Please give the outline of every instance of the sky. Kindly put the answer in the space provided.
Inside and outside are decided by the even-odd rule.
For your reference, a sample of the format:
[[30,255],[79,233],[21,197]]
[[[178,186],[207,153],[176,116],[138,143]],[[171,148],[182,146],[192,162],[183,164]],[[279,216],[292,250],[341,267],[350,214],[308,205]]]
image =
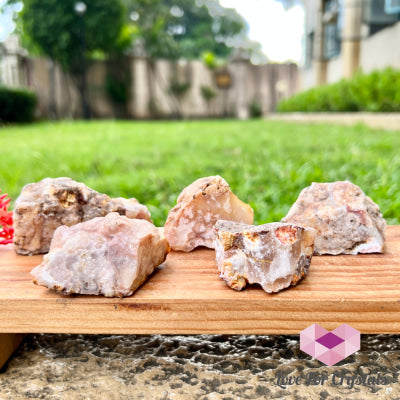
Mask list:
[[0,0],[0,9],[2,9],[0,15],[0,42],[6,39],[9,34],[15,29],[15,25],[12,20],[12,16],[13,12],[17,11],[17,12],[21,10],[22,9],[22,5],[21,3],[8,6],[4,9],[1,8],[5,5],[5,0]]
[[[262,46],[262,50],[269,60],[280,62],[290,61],[301,62],[303,52],[302,49],[302,43],[304,31],[304,12],[301,6],[295,6],[286,11],[280,2],[273,0],[220,0],[221,5],[228,8],[235,8],[239,14],[243,15],[249,26],[249,35],[250,39],[260,42]],[[14,25],[11,20],[11,10],[0,15],[0,41],[5,40],[9,33],[13,31]],[[0,0],[0,7],[4,4],[5,0]],[[14,7],[21,7],[17,5]]]
[[304,11],[301,6],[297,5],[286,11],[280,2],[273,0],[219,0],[222,6],[228,8],[235,8],[237,12],[243,16],[249,25],[249,38],[256,41],[260,42],[262,46],[262,50],[269,60],[281,62],[290,61],[300,62],[302,58],[302,44],[304,32]]

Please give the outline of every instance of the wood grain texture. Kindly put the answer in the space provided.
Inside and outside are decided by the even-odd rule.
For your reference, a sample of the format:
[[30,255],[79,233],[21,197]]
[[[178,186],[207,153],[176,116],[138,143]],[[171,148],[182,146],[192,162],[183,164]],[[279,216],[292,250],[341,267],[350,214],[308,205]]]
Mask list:
[[121,299],[79,295],[65,296],[33,284],[29,273],[32,268],[41,262],[42,256],[17,256],[9,245],[0,248],[0,332],[42,333],[75,333],[198,334],[202,333],[247,334],[296,334],[313,323],[317,323],[327,329],[333,329],[345,322],[364,333],[400,333],[400,226],[388,226],[387,231],[387,248],[385,254],[375,254],[351,256],[314,256],[308,276],[296,286],[276,294],[267,294],[258,286],[249,287],[240,293],[230,289],[219,277],[212,250],[200,249],[190,253],[172,252],[166,261],[133,296]]

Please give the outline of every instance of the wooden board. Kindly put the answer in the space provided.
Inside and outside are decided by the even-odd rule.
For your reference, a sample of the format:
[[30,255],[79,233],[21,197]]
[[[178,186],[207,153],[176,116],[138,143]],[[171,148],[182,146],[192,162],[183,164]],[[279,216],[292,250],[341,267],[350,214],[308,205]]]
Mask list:
[[25,337],[25,334],[16,334],[4,333],[0,333],[0,368],[4,367],[3,366],[14,352],[19,346]]
[[121,299],[79,295],[65,296],[33,284],[29,273],[32,267],[40,263],[43,256],[24,257],[15,255],[11,246],[0,247],[0,333],[32,333],[36,332],[75,333],[198,334],[202,333],[247,334],[298,334],[301,330],[316,322],[327,329],[333,329],[345,322],[364,333],[400,333],[400,226],[389,226],[387,230],[387,252],[381,255],[329,256],[313,257],[309,274],[299,285],[276,294],[267,294],[259,287],[253,285],[240,293],[228,288],[218,275],[212,250],[201,249],[190,253],[171,253],[167,260],[133,296]]

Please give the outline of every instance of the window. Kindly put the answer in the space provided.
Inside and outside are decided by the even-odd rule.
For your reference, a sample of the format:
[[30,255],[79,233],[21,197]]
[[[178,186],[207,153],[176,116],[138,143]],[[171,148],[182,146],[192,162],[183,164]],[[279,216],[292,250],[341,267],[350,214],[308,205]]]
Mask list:
[[388,14],[396,14],[400,13],[400,0],[385,0],[385,12]]
[[324,0],[323,29],[323,36],[324,42],[323,53],[324,59],[330,59],[340,54],[341,41],[340,36],[340,11],[339,2],[336,0]]
[[363,22],[368,26],[369,30],[369,35],[372,35],[389,26],[394,24],[398,21],[400,21],[400,12],[396,9],[396,5],[397,5],[395,0],[366,0],[363,4]]
[[324,24],[324,59],[330,59],[340,54],[340,40],[339,36],[338,27],[336,23]]
[[336,0],[325,0],[324,5],[324,13],[334,12],[337,11],[338,7],[338,1]]
[[308,68],[312,66],[312,63],[314,51],[313,49],[314,45],[314,32],[309,32],[306,37],[305,50],[305,67]]

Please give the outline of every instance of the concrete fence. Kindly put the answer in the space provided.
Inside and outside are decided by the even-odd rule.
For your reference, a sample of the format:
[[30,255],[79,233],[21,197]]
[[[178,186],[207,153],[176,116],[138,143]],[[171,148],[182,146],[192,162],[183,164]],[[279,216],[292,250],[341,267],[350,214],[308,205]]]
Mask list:
[[[241,118],[250,117],[250,107],[252,103],[258,106],[264,114],[274,111],[279,100],[295,93],[298,87],[298,72],[296,64],[270,64],[254,66],[245,60],[234,60],[226,66],[225,71],[230,77],[230,87],[226,89],[218,89],[216,82],[216,71],[208,69],[200,60],[173,62],[166,60],[156,60],[150,69],[149,60],[145,58],[132,57],[124,60],[130,74],[129,99],[122,113],[119,106],[112,101],[106,89],[106,82],[109,71],[107,61],[95,61],[90,64],[88,72],[88,81],[90,105],[93,118],[111,118],[123,116],[129,118],[175,117],[196,118],[234,116]],[[38,112],[40,116],[51,118],[81,118],[81,107],[76,82],[57,65],[44,58],[31,58],[25,55],[9,54],[2,57],[1,76],[4,84],[8,86],[22,86],[32,88],[39,98]],[[174,79],[182,83],[187,82],[187,91],[179,96],[171,94],[171,83]],[[214,91],[215,97],[208,101],[202,96],[202,87],[206,87]]]

